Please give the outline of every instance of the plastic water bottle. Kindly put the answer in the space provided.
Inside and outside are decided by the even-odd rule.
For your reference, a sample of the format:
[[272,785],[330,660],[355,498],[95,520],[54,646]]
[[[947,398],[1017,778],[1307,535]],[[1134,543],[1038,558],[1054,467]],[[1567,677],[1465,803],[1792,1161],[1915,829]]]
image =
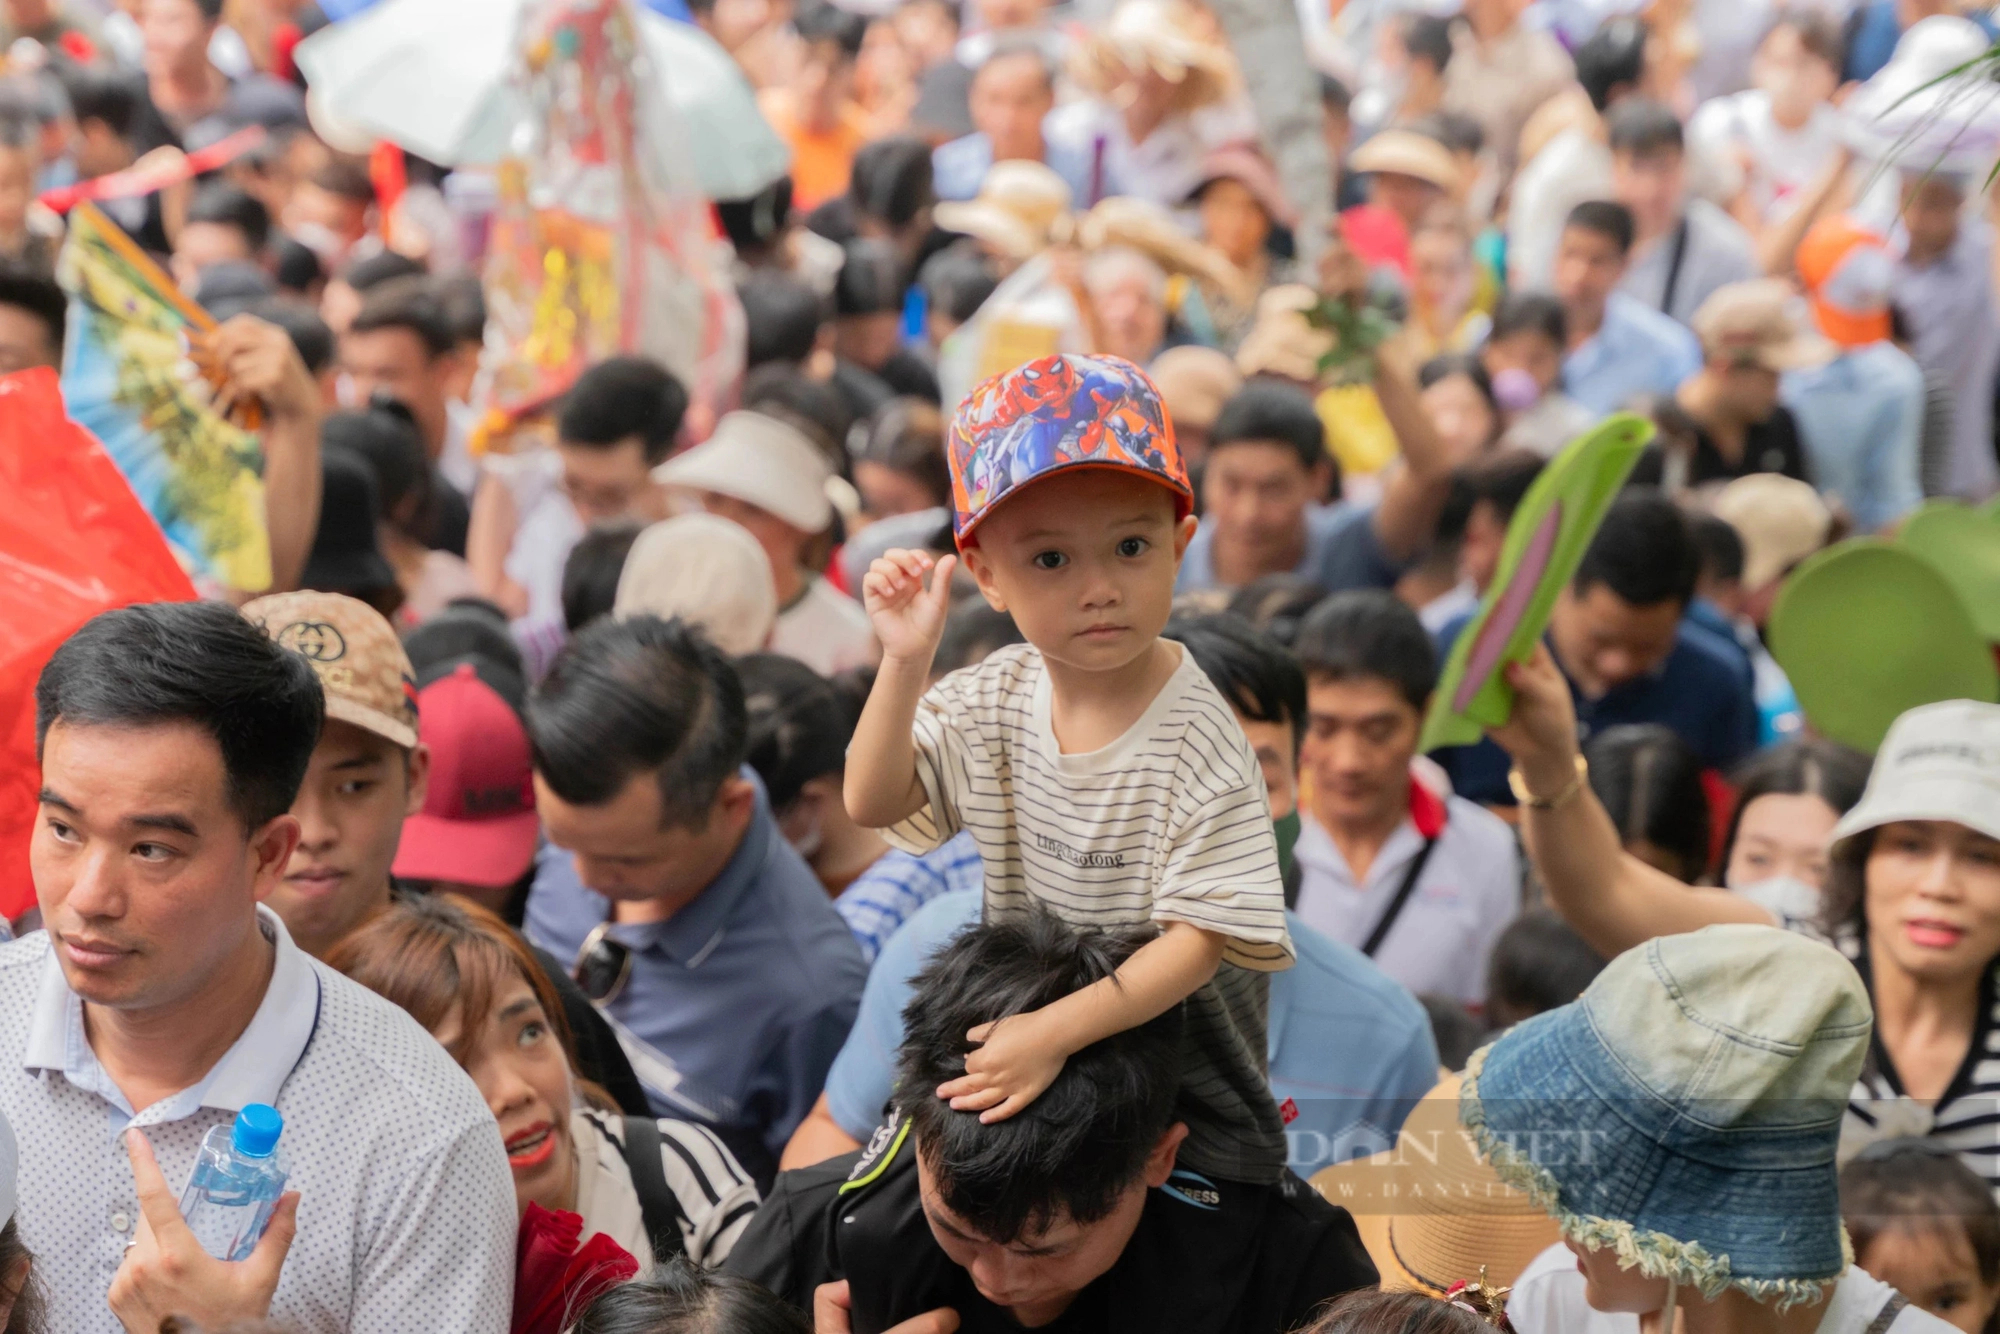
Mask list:
[[246,1260],[257,1245],[284,1190],[287,1174],[276,1152],[284,1121],[277,1109],[263,1104],[248,1104],[238,1114],[232,1126],[213,1126],[206,1134],[179,1204],[182,1215],[209,1255],[228,1261]]

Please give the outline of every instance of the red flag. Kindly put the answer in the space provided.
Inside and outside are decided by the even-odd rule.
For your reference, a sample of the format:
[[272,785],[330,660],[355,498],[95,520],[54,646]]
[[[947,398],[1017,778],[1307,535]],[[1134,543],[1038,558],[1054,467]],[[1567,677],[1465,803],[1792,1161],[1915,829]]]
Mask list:
[[40,777],[34,746],[34,685],[49,656],[81,624],[100,611],[144,601],[194,599],[195,590],[113,460],[94,437],[66,417],[55,371],[43,368],[0,377],[0,914],[15,918],[35,903],[27,849],[36,814]]

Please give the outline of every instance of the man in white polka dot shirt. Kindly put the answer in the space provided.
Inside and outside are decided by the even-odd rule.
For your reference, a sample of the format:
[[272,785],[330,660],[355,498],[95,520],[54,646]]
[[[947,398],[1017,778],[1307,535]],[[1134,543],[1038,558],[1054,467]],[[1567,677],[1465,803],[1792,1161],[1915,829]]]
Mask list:
[[[497,1125],[468,1076],[407,1014],[307,957],[262,902],[280,881],[300,830],[288,810],[322,725],[322,691],[309,665],[220,603],[152,604],[101,614],[73,635],[46,667],[37,689],[42,789],[30,860],[46,931],[0,947],[0,1107],[20,1141],[20,1229],[50,1300],[51,1328],[79,1334],[118,1334],[106,1296],[141,1219],[123,1132],[142,1129],[172,1189],[184,1182],[202,1135],[252,1101],[274,1104],[286,1120],[280,1147],[300,1199],[297,1232],[269,1311],[275,1321],[305,1333],[499,1334],[508,1327],[514,1264],[516,1201]],[[251,1311],[190,1311],[211,1327]]]

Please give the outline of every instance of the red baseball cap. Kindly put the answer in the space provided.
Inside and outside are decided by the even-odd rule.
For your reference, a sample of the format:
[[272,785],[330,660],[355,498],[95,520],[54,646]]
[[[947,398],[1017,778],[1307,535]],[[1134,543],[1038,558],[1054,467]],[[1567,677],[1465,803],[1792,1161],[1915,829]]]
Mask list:
[[534,802],[530,746],[517,699],[524,694],[517,675],[479,658],[462,658],[432,668],[418,692],[419,735],[432,757],[424,809],[405,822],[392,872],[399,879],[448,881],[493,888],[509,886],[525,875],[533,861],[540,833]]

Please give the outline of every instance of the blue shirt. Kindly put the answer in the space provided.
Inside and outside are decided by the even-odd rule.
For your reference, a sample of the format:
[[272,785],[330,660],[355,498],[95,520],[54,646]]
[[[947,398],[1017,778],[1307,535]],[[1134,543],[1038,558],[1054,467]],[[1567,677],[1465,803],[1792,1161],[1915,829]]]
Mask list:
[[[1298,958],[1294,968],[1271,974],[1267,1046],[1272,1091],[1286,1117],[1290,1168],[1304,1177],[1330,1164],[1389,1148],[1411,1108],[1438,1080],[1438,1055],[1427,1016],[1412,996],[1354,948],[1332,940],[1288,912],[1286,916]],[[826,1092],[832,1118],[850,1137],[866,1142],[893,1090],[896,1055],[903,1037],[902,1012],[911,997],[913,977],[937,950],[980,918],[980,895],[970,891],[949,893],[925,906],[885,946],[871,972],[855,1027],[828,1076]]]
[[932,900],[956,891],[984,889],[984,869],[978,848],[970,832],[962,832],[922,857],[893,848],[857,877],[834,902],[834,907],[853,932],[866,960],[872,965],[888,941],[906,921]]
[[[968,200],[976,196],[987,171],[994,163],[991,139],[982,132],[976,131],[941,145],[933,151],[934,190],[940,200],[951,201]],[[1091,162],[1089,154],[1076,145],[1058,141],[1044,133],[1043,163],[1069,184],[1073,201],[1080,208],[1086,206],[1091,190]]]
[[[609,935],[633,949],[631,973],[625,988],[601,1011],[611,1023],[658,1115],[699,1121],[717,1131],[753,1173],[767,1181],[779,1152],[818,1096],[828,1068],[852,1026],[867,971],[860,949],[808,866],[778,833],[760,782],[753,815],[734,857],[696,899],[664,922],[614,925]],[[526,906],[525,934],[565,963],[574,959],[588,934],[611,917],[611,901],[582,886],[569,853],[545,844]]]
[[1566,355],[1563,364],[1563,386],[1568,395],[1591,411],[1600,415],[1622,410],[1637,396],[1670,394],[1703,364],[1699,343],[1685,326],[1616,290],[1608,297],[1602,324],[1595,335]]
[[[1375,507],[1338,503],[1330,506],[1309,506],[1305,513],[1307,536],[1305,552],[1294,572],[1333,593],[1353,588],[1392,588],[1404,569],[1383,548],[1374,526]],[[1176,594],[1220,588],[1213,566],[1214,531],[1211,520],[1204,518],[1185,553],[1176,583]]]
[[[1601,729],[1627,724],[1655,723],[1667,726],[1686,741],[1706,767],[1725,770],[1757,746],[1758,715],[1751,684],[1741,659],[1714,641],[1713,634],[1682,621],[1673,648],[1655,670],[1611,689],[1598,699],[1588,699],[1570,682],[1582,742]],[[1456,794],[1487,805],[1515,805],[1506,777],[1510,763],[1505,752],[1488,738],[1473,745],[1441,748],[1431,756],[1446,769]],[[1471,618],[1467,616],[1447,627],[1439,639],[1440,662]]]
[[1781,378],[1781,401],[1790,409],[1802,436],[1817,486],[1843,500],[1862,531],[1873,532],[1892,524],[1923,502],[1919,473],[1919,444],[1925,397],[1924,374],[1911,357],[1886,341],[1846,352],[1823,366],[1790,372]]

